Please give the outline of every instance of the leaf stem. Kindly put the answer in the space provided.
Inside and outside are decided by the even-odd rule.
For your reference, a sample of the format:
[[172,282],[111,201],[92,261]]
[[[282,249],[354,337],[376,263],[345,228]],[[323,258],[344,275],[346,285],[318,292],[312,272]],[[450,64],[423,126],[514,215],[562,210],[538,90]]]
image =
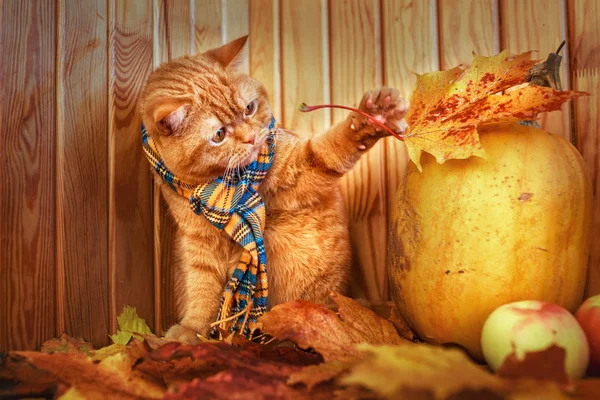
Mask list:
[[370,115],[358,109],[348,106],[327,104],[321,105],[310,106],[303,102],[299,107],[300,112],[308,112],[324,108],[335,108],[347,110],[355,112],[360,114],[366,117],[366,118],[380,126],[389,133],[396,138],[402,141],[404,140],[404,137],[398,134],[376,119]]
[[563,41],[558,48],[555,53],[556,54],[558,54],[562,49],[564,45],[565,47],[566,41],[566,40],[563,40]]

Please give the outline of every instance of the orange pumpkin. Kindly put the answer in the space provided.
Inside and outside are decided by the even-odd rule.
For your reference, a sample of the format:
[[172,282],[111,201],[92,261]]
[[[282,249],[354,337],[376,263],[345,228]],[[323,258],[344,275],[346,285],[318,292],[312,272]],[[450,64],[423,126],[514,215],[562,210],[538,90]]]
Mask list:
[[583,159],[576,149],[565,139],[536,128],[509,123],[487,125],[479,131],[482,144],[488,156],[487,160],[475,156],[465,160],[450,160],[440,165],[427,153],[422,158],[423,171],[419,172],[413,162],[409,165],[392,214],[388,254],[389,276],[392,296],[406,322],[420,338],[434,344],[453,343],[463,346],[475,359],[481,359],[480,335],[485,320],[493,310],[503,304],[520,300],[542,300],[560,305],[574,312],[581,303],[584,291],[590,242],[592,199],[592,187]]

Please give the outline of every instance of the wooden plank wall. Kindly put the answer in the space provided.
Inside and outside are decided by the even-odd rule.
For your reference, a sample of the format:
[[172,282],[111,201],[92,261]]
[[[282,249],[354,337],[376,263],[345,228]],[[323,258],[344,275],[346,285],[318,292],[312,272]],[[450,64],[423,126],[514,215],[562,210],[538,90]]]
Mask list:
[[[46,339],[64,332],[90,340],[97,346],[105,345],[116,326],[116,316],[125,304],[134,305],[154,330],[161,332],[176,320],[172,241],[176,229],[154,184],[139,144],[139,118],[136,103],[146,77],[160,63],[188,53],[202,52],[250,32],[250,57],[245,70],[265,83],[276,119],[287,128],[309,136],[344,118],[344,112],[324,110],[304,115],[297,110],[297,104],[332,102],[356,106],[364,91],[383,85],[394,86],[407,96],[414,86],[414,75],[471,61],[471,51],[487,56],[506,48],[514,52],[536,49],[542,58],[567,39],[562,75],[564,86],[600,94],[600,0],[248,0],[3,0],[0,7],[0,115],[5,123],[0,139],[0,349],[33,349]],[[373,299],[388,299],[385,255],[388,214],[408,159],[403,143],[389,137],[377,144],[342,182],[350,223],[355,256],[353,294]],[[595,186],[594,244],[590,260],[588,294],[600,293],[600,135],[600,101],[597,95],[564,106],[563,111],[541,116],[542,126],[571,140],[583,154]]]

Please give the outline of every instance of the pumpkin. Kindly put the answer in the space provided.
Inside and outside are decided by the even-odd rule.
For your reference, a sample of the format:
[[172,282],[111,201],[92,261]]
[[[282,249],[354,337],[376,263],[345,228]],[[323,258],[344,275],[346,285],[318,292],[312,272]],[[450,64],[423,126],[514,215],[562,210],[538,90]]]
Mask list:
[[473,157],[463,160],[451,160],[439,165],[433,156],[423,153],[421,173],[412,162],[408,167],[393,208],[388,243],[388,261],[390,286],[393,299],[407,323],[421,339],[434,344],[452,343],[462,346],[476,359],[482,360],[480,337],[484,322],[491,312],[503,304],[521,300],[539,300],[560,305],[572,312],[576,311],[583,299],[590,242],[592,199],[591,183],[582,157],[566,139],[537,128],[510,123],[497,123],[479,128],[480,138],[488,158]]

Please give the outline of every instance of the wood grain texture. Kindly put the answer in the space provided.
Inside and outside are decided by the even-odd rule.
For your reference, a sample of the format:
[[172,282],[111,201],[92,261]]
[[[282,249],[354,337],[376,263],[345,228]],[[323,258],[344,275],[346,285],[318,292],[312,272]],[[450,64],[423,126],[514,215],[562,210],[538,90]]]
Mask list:
[[[562,41],[567,39],[566,26],[566,15],[564,7],[564,0],[503,0],[500,4],[500,11],[501,50],[507,49],[513,53],[519,53],[531,50],[538,50],[532,56],[537,59],[545,59],[550,52],[555,52]],[[539,116],[539,123],[544,130],[560,135],[570,141],[571,131],[571,103],[564,103],[561,111],[546,113]],[[568,49],[564,49],[560,54],[564,56],[561,71],[561,80],[564,89],[569,88]]]
[[30,1],[9,0],[1,3],[0,16],[1,42],[0,53],[0,116],[4,122],[0,139],[0,275],[0,352],[19,349],[37,349],[42,342],[56,335],[55,310],[55,196],[54,149],[56,137],[55,122],[55,24],[55,3],[42,0]]
[[570,0],[569,3],[572,85],[574,89],[590,92],[593,96],[578,98],[574,104],[576,126],[575,133],[575,144],[585,160],[593,183],[594,193],[591,252],[589,262],[587,292],[588,296],[600,294],[600,96],[600,21],[598,17],[600,13],[600,0]]
[[64,302],[65,330],[69,335],[82,337],[92,342],[94,346],[108,345],[109,319],[108,225],[108,164],[107,53],[107,1],[59,1],[59,14],[60,56],[57,60],[61,98],[59,102],[57,169],[61,169],[57,183],[57,219],[61,220],[61,260],[64,273]]
[[[223,44],[245,35],[249,35],[249,0],[222,0],[223,20],[222,34],[223,40]],[[247,57],[241,66],[241,70],[246,73],[249,73],[249,60]]]
[[327,21],[325,2],[321,0],[305,0],[300,3],[294,0],[280,0],[281,49],[282,101],[282,122],[285,127],[294,130],[299,134],[309,136],[313,133],[321,132],[330,126],[331,119],[329,109],[307,113],[298,112],[298,106],[303,102],[310,104],[320,104],[327,103],[329,99],[329,72],[328,68]]
[[148,0],[135,1],[115,0],[112,6],[110,33],[109,132],[109,264],[111,280],[111,333],[116,330],[116,316],[120,314],[124,305],[136,307],[138,315],[146,320],[150,327],[154,328],[153,218],[152,197],[152,181],[149,164],[142,151],[140,135],[141,118],[137,106],[139,96],[152,67],[152,2]]
[[462,63],[471,64],[473,51],[480,55],[487,56],[496,55],[499,51],[499,42],[498,38],[499,32],[498,9],[497,0],[438,0],[438,23],[440,65],[441,69],[448,69]]
[[195,0],[194,7],[194,12],[195,52],[200,53],[212,48],[222,45],[222,35],[221,31],[222,25],[222,4],[221,0]]
[[[156,262],[160,260],[159,274],[160,290],[155,294],[159,300],[161,310],[159,330],[166,330],[178,320],[174,290],[175,274],[177,274],[173,249],[176,232],[176,225],[158,188],[155,185],[154,206],[155,230],[159,231],[154,236],[160,241],[154,245],[158,247],[159,251],[155,252]],[[158,44],[158,56],[155,60],[155,64],[165,62],[196,51],[195,36],[196,25],[204,25],[203,19],[199,19],[192,12],[190,0],[158,0]],[[194,15],[195,23],[191,20]]]
[[249,29],[252,33],[249,38],[250,70],[250,75],[262,82],[267,91],[272,112],[278,122],[280,122],[282,117],[281,104],[281,90],[280,51],[279,40],[280,36],[279,15],[279,6],[278,2],[270,0],[250,0],[249,19]]
[[[409,97],[413,89],[416,79],[414,73],[422,74],[439,70],[436,16],[437,12],[435,0],[421,1],[402,0],[383,0],[382,16],[383,32],[382,38],[384,66],[383,81],[385,85],[398,88],[405,97]],[[388,217],[395,206],[396,193],[402,181],[409,158],[404,143],[390,136],[384,140],[385,150],[384,169],[386,173],[386,193]]]
[[195,30],[195,25],[193,25],[193,19],[195,19],[195,15],[191,6],[192,2],[189,0],[153,0],[158,2],[159,19],[158,20],[160,62],[168,61],[186,54],[192,54],[195,50],[194,46]]
[[[342,189],[350,220],[351,239],[353,251],[353,281],[352,296],[378,300],[388,299],[388,284],[386,266],[387,231],[386,226],[386,197],[384,159],[384,143],[380,140],[342,180]],[[379,7],[379,1],[346,0],[334,0],[329,3],[330,33],[331,102],[335,104],[342,104],[357,107],[364,93],[381,86],[381,63]],[[332,110],[333,123],[343,121],[349,113],[341,110]]]

